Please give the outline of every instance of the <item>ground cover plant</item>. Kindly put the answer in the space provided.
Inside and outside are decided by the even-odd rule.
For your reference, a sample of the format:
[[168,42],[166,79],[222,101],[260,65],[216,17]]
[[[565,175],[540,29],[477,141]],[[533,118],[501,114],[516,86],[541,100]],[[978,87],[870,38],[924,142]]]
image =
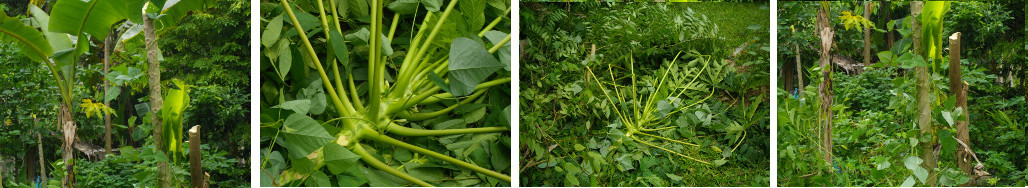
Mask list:
[[1024,16],[1024,6],[1023,2],[967,2],[783,2],[779,8],[779,58],[784,66],[779,66],[778,111],[779,139],[778,186],[1024,186],[1028,180],[1025,143],[1026,97],[1024,38]]
[[[39,0],[0,3],[0,141],[0,185],[8,187],[181,187],[211,184],[223,187],[249,187],[248,170],[249,110],[248,77],[249,63],[248,54],[249,2],[240,0],[202,1],[116,1],[112,0],[62,1]],[[200,131],[195,135],[188,133],[192,127]],[[200,39],[207,43],[191,42]]]
[[768,186],[768,74],[768,9],[765,3],[587,3],[521,3],[521,18],[521,114],[519,138],[521,186]]
[[510,186],[509,130],[510,66],[509,2],[496,0],[455,0],[397,1],[371,0],[343,1],[281,1],[262,2],[262,73],[260,177],[263,186]]

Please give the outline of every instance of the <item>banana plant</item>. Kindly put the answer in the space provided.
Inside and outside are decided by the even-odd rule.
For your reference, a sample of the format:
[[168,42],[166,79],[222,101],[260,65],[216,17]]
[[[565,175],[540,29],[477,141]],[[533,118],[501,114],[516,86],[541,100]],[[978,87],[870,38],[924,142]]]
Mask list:
[[[364,177],[378,177],[379,172],[419,186],[449,185],[408,166],[435,162],[417,156],[434,158],[458,168],[478,173],[482,182],[510,182],[511,178],[501,172],[509,169],[500,163],[493,162],[492,169],[480,166],[491,162],[478,160],[468,162],[446,154],[451,152],[461,158],[477,158],[481,152],[492,153],[491,158],[509,158],[498,146],[490,143],[498,140],[497,136],[510,130],[505,126],[491,126],[468,128],[446,128],[454,123],[466,125],[478,121],[488,109],[500,113],[495,117],[509,116],[509,100],[492,96],[509,96],[509,91],[496,86],[509,86],[509,55],[511,35],[492,29],[507,19],[511,7],[501,1],[487,3],[483,0],[453,0],[443,6],[443,0],[395,1],[386,5],[384,0],[328,1],[295,1],[279,0],[262,34],[263,53],[267,58],[262,61],[264,99],[262,103],[262,147],[270,147],[262,152],[262,186],[326,185],[325,174],[321,169],[327,167],[331,174]],[[377,145],[413,152],[415,157],[403,166],[394,167],[379,158],[390,159]],[[426,143],[408,143],[400,140],[426,140],[439,140],[449,150],[440,152],[438,147],[426,147]],[[409,17],[422,20],[408,28],[398,26],[401,21],[406,23]],[[497,16],[486,25],[486,9],[492,7]],[[453,115],[466,114],[469,109],[479,114],[462,119]],[[288,169],[280,153],[286,153],[292,161]],[[365,169],[365,165],[379,170],[361,170],[355,173],[349,170]],[[418,127],[436,123],[436,129]],[[364,183],[343,184],[339,186],[356,186]],[[358,65],[358,60],[366,60],[365,66]],[[370,178],[374,186],[377,178]]]
[[[621,86],[617,84],[617,78],[614,74],[613,65],[608,65],[610,81],[600,81],[599,76],[593,73],[592,68],[587,67],[590,77],[599,86],[611,107],[617,115],[619,122],[626,127],[624,131],[617,130],[625,135],[621,139],[627,138],[646,146],[662,150],[678,156],[704,164],[719,166],[727,162],[727,156],[712,161],[684,154],[659,146],[665,143],[681,144],[700,152],[707,151],[723,152],[719,147],[711,146],[708,151],[700,145],[661,136],[657,133],[660,131],[678,128],[678,126],[669,126],[668,118],[705,101],[711,97],[715,91],[712,87],[709,94],[688,105],[683,104],[683,94],[692,89],[698,89],[694,87],[696,81],[707,69],[711,62],[712,57],[708,55],[702,55],[692,50],[688,55],[697,58],[688,64],[702,63],[703,65],[692,79],[683,87],[672,85],[667,78],[672,69],[666,68],[651,92],[646,97],[639,94],[641,90],[637,88],[634,59],[629,56],[629,63],[631,86]],[[737,128],[733,126],[729,132],[733,134],[742,133],[742,137],[731,151],[732,153],[745,138],[745,133],[741,127]],[[666,141],[658,144],[650,143],[647,138],[651,138]],[[679,52],[670,64],[674,65],[683,52]],[[604,85],[610,85],[613,91],[607,89]]]
[[170,89],[164,96],[164,103],[161,110],[161,117],[164,122],[162,129],[167,136],[163,137],[164,141],[168,146],[168,155],[172,157],[173,162],[177,162],[178,158],[183,158],[185,155],[181,145],[183,137],[182,136],[182,119],[185,109],[189,106],[190,98],[188,93],[189,91],[189,86],[179,79],[173,79]]
[[[16,18],[9,17],[0,9],[0,41],[16,43],[25,55],[30,59],[44,64],[50,71],[58,86],[61,99],[59,120],[65,135],[64,151],[72,151],[70,142],[74,137],[76,128],[74,124],[72,107],[74,96],[72,87],[75,82],[75,66],[82,55],[89,51],[91,39],[101,39],[105,38],[113,25],[127,19],[133,21],[141,21],[144,13],[144,7],[150,12],[157,12],[166,13],[166,24],[171,24],[198,4],[202,5],[202,1],[197,0],[189,1],[176,1],[168,2],[161,0],[145,1],[92,0],[88,1],[60,1],[56,3],[51,11],[54,15],[47,15],[46,12],[31,4],[29,8],[32,17],[24,22]],[[66,187],[74,186],[74,152],[64,152],[65,167],[68,174],[62,184]],[[153,6],[144,6],[149,4]]]

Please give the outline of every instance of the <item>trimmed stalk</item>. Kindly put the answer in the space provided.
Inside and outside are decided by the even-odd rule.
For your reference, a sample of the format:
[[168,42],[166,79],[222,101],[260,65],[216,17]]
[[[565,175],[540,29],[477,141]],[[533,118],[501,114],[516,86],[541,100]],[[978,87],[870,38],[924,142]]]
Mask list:
[[406,143],[389,137],[373,131],[362,131],[362,137],[377,141],[402,148],[448,162],[454,165],[469,169],[476,172],[508,182],[512,181],[509,176],[465,162],[439,153]]

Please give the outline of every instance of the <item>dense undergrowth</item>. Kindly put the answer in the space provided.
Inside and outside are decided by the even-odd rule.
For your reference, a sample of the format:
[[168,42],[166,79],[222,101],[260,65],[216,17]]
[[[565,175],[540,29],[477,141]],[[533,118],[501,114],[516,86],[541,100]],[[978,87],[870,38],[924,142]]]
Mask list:
[[[806,48],[804,44],[819,40],[812,30],[818,3],[788,2],[779,7],[780,47],[798,44],[801,50],[804,93],[785,85],[790,82],[779,82],[778,95],[778,186],[923,186],[932,180],[928,175],[930,169],[938,172],[937,186],[957,186],[963,184],[982,186],[1025,186],[1028,181],[1028,160],[1026,150],[1026,124],[1028,117],[1023,69],[1026,58],[1021,44],[1024,40],[1023,17],[1013,16],[1023,14],[1024,2],[953,2],[943,17],[941,36],[948,37],[954,32],[962,32],[964,37],[961,43],[961,80],[969,85],[967,101],[970,147],[978,158],[969,161],[973,164],[981,163],[988,176],[968,176],[959,170],[955,153],[960,147],[954,122],[964,119],[955,105],[955,96],[950,92],[948,75],[949,53],[939,54],[941,61],[919,61],[920,56],[906,59],[895,57],[911,54],[910,6],[905,3],[883,3],[872,8],[875,12],[867,19],[875,25],[871,36],[872,66],[859,73],[848,74],[835,65],[832,80],[834,121],[832,135],[834,160],[830,163],[822,161],[818,138],[813,136],[818,124],[818,85],[825,79],[817,65],[817,48]],[[837,33],[831,54],[860,58],[864,40],[860,30],[845,30],[839,19],[842,11],[851,11],[858,16],[863,3],[834,2],[830,4],[832,22]],[[911,67],[923,67],[929,70],[930,122],[938,132],[937,138],[922,135],[917,125],[915,70]],[[921,168],[923,149],[932,140],[937,140],[939,144],[935,152],[939,162],[936,169]],[[779,48],[780,60],[794,61],[795,48]],[[895,46],[889,46],[888,31],[895,35]],[[796,76],[783,70],[779,78]],[[795,69],[793,63],[779,69]],[[948,48],[948,41],[941,45]]]
[[766,4],[742,3],[521,3],[521,81],[520,170],[522,186],[767,186],[769,182],[768,88],[768,9]]

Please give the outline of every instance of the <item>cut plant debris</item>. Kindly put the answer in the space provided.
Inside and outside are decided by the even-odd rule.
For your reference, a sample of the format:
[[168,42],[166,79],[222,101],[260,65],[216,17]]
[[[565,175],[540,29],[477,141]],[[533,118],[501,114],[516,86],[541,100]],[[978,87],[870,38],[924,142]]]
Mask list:
[[520,103],[519,147],[521,154],[519,170],[521,186],[598,186],[621,187],[732,186],[769,186],[769,169],[769,73],[769,6],[761,3],[640,3],[606,2],[558,3],[521,2],[521,6]]

